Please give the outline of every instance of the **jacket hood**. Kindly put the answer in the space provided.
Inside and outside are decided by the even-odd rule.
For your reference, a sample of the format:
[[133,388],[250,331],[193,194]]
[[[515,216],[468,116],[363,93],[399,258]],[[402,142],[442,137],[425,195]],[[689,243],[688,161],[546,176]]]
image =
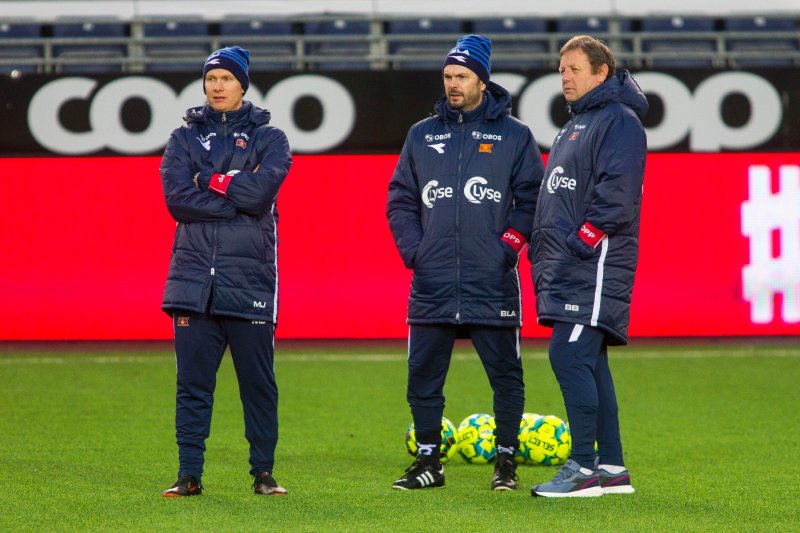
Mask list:
[[567,105],[567,109],[570,115],[581,114],[594,108],[603,106],[612,103],[620,103],[631,108],[641,120],[647,114],[649,106],[646,98],[628,70],[620,70],[615,75],[575,102]]
[[457,121],[459,114],[463,114],[463,121],[466,122],[477,120],[494,120],[502,116],[510,114],[512,99],[510,93],[501,86],[492,81],[488,81],[486,89],[482,103],[477,107],[469,112],[463,113],[456,109],[454,109],[448,105],[446,96],[442,96],[436,103],[434,107],[435,112],[439,119],[445,122]]
[[271,118],[271,114],[266,110],[257,107],[249,101],[244,101],[242,107],[238,110],[225,113],[214,111],[209,104],[190,108],[186,112],[184,119],[187,123],[216,123],[221,124],[223,114],[225,115],[226,123],[233,124],[240,124],[249,122],[257,126],[268,124]]

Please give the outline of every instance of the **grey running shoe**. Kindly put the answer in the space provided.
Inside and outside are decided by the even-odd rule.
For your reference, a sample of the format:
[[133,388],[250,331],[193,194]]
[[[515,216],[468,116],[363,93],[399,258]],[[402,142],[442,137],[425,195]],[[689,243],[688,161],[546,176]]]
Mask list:
[[517,464],[514,460],[514,455],[502,453],[497,455],[497,460],[495,464],[494,475],[491,487],[494,491],[516,490],[518,485],[517,481],[518,477],[516,473]]
[[599,477],[601,487],[604,494],[629,494],[635,492],[630,479],[630,474],[627,469],[617,474],[613,474],[601,467],[597,467],[596,471]]
[[255,494],[271,496],[285,496],[288,491],[277,483],[270,473],[265,471],[254,477],[253,489]]
[[407,468],[404,475],[393,483],[392,488],[400,490],[407,490],[428,488],[443,487],[445,483],[444,470],[442,465],[438,470],[433,466],[425,464],[418,458],[411,466]]
[[572,460],[568,460],[550,482],[533,486],[531,489],[532,496],[549,497],[595,497],[603,494],[598,474],[595,470],[590,474],[583,474],[580,470],[580,465]]

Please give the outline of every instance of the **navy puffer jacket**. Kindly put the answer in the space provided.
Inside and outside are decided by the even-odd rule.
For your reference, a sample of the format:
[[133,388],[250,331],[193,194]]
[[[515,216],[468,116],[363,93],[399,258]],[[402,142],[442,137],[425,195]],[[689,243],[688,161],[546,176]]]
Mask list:
[[[538,200],[530,252],[539,323],[548,326],[560,321],[596,327],[606,332],[609,344],[627,344],[631,296],[638,256],[639,225],[646,152],[646,135],[641,121],[648,109],[647,99],[627,71],[620,72],[569,106],[571,118],[558,134],[549,154],[546,176]],[[577,232],[586,220],[608,235],[596,248],[593,256],[587,259],[578,258],[566,244],[568,235]]]
[[[282,131],[269,125],[270,113],[247,102],[239,110],[225,113],[214,112],[208,105],[189,109],[185,118],[187,124],[173,131],[166,147],[160,169],[167,208],[177,224],[162,309],[168,313],[183,310],[276,323],[277,314],[277,218],[276,199],[279,189],[291,166],[291,156],[287,138]],[[240,171],[231,178],[224,198],[207,189],[212,174],[233,171]]]
[[443,97],[435,106],[436,115],[414,124],[410,129],[389,186],[387,217],[397,247],[406,266],[414,270],[408,309],[408,324],[472,324],[513,327],[521,325],[520,292],[516,252],[500,238],[510,226],[529,239],[543,165],[533,135],[525,124],[510,116],[511,97],[505,89],[490,81],[483,101],[477,108],[465,113],[452,109]]

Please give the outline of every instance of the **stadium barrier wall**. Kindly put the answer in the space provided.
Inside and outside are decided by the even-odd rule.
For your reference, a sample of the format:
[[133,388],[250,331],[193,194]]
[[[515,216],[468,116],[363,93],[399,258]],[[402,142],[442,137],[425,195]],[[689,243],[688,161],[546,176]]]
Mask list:
[[[159,156],[129,157],[45,157],[3,158],[4,189],[0,199],[3,227],[0,236],[0,340],[170,339],[172,321],[159,310],[175,225],[165,209],[158,172]],[[715,154],[653,153],[648,155],[641,225],[641,253],[634,292],[630,332],[632,336],[800,335],[800,152],[768,153]],[[384,214],[388,183],[398,155],[376,155],[298,155],[279,197],[280,223],[280,287],[279,338],[405,338],[405,314],[410,278],[395,249]],[[544,337],[549,332],[535,324],[535,306],[528,261],[520,265],[524,307],[524,337]]]

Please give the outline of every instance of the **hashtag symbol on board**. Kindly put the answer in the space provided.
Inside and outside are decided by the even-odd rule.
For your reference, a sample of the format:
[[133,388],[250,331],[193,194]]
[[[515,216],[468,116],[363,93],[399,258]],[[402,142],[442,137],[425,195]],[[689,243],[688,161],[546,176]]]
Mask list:
[[[773,194],[771,185],[772,175],[768,166],[752,165],[748,170],[749,198],[741,205],[741,230],[743,235],[749,239],[750,263],[742,268],[743,297],[751,304],[751,322],[766,325],[774,320],[774,299],[777,294],[782,294],[781,319],[788,323],[800,323],[800,166],[784,165],[779,168],[779,191]],[[776,251],[773,239],[774,231],[778,235]]]

